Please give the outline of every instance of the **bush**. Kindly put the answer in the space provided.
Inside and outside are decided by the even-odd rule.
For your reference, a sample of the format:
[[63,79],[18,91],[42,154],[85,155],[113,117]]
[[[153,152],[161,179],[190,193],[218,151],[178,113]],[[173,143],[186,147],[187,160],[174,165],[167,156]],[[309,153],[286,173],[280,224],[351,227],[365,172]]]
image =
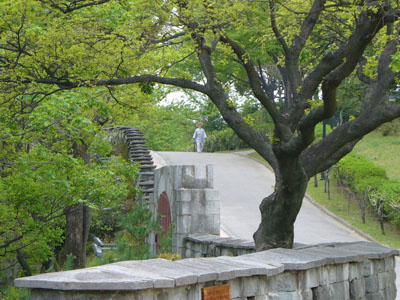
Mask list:
[[222,130],[209,133],[205,143],[205,150],[208,152],[212,152],[228,150],[237,150],[249,147],[234,133],[233,129],[227,128]]
[[392,224],[400,228],[400,182],[389,180],[384,169],[376,165],[372,162],[363,157],[352,155],[348,155],[337,163],[337,171],[336,175],[338,179],[360,198],[367,194],[369,201],[378,217],[382,227],[382,233],[383,231],[383,220],[390,220]]
[[13,287],[9,286],[11,287],[4,288],[6,289],[0,291],[0,298],[4,300],[26,300],[30,299],[29,292],[29,290],[27,289],[21,289]]
[[372,193],[370,198],[373,206],[377,206],[377,201],[382,201],[383,206],[383,210],[386,216],[391,222],[395,226],[400,229],[400,183],[392,180],[388,180],[384,182]]
[[337,172],[340,180],[354,192],[357,194],[365,192],[368,187],[374,187],[375,185],[379,185],[382,180],[387,180],[386,171],[382,168],[376,165],[372,162],[363,157],[354,155],[348,155],[338,162],[337,167],[338,167]]

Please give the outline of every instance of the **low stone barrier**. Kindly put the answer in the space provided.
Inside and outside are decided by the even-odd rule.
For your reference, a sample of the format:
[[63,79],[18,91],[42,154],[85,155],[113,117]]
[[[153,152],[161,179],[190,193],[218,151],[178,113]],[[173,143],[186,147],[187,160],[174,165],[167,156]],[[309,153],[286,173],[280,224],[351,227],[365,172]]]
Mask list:
[[215,235],[207,234],[209,235],[196,234],[192,234],[184,238],[185,248],[185,257],[196,257],[194,258],[203,257],[232,256],[237,256],[251,253],[255,252],[255,246],[253,241],[246,240],[227,237],[223,237]]
[[279,299],[292,300],[348,300],[352,299],[361,300],[395,299],[396,289],[395,285],[394,256],[399,254],[397,250],[366,242],[324,244],[294,249],[276,249],[234,257],[224,256],[209,258],[189,258],[176,261],[157,259],[142,261],[126,261],[92,268],[63,272],[44,274],[17,279],[14,285],[31,289],[31,299],[73,299],[77,300],[98,299],[111,299],[158,300],[177,299],[202,300],[202,288],[227,284],[230,288],[230,299],[243,300],[275,300]]

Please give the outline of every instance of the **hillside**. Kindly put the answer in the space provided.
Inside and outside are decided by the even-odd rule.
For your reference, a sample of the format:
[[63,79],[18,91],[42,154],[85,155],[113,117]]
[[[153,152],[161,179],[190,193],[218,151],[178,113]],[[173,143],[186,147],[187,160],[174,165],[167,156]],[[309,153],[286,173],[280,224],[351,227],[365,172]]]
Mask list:
[[397,135],[383,136],[379,130],[368,135],[361,140],[356,146],[353,151],[353,153],[363,156],[368,159],[372,161],[385,169],[389,178],[395,180],[400,181],[400,134]]

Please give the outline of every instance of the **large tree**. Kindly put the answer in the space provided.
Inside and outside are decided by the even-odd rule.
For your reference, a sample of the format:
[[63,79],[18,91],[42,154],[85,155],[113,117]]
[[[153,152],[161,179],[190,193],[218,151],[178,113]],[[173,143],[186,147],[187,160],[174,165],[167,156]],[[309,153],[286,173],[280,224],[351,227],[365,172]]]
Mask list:
[[[258,250],[276,247],[293,247],[293,225],[301,206],[309,178],[331,166],[348,153],[362,137],[382,124],[400,116],[400,104],[391,100],[390,94],[398,79],[400,55],[397,50],[399,27],[398,21],[399,9],[396,1],[373,1],[311,0],[307,1],[195,0],[124,0],[40,0],[6,1],[1,2],[0,41],[0,80],[3,103],[18,102],[21,96],[44,95],[74,88],[139,84],[144,91],[154,88],[151,83],[174,86],[199,92],[209,97],[231,128],[273,167],[276,179],[275,192],[263,200],[260,206],[262,221],[254,237]],[[366,86],[359,115],[338,127],[318,143],[314,143],[314,130],[317,124],[331,117],[337,110],[337,92],[344,80],[357,73]],[[240,114],[231,98],[231,91],[238,82],[248,85],[248,96],[257,100],[269,114],[274,124],[273,136],[266,136],[253,129]],[[272,80],[268,72],[274,64],[279,75]],[[284,105],[278,105],[283,93]]]

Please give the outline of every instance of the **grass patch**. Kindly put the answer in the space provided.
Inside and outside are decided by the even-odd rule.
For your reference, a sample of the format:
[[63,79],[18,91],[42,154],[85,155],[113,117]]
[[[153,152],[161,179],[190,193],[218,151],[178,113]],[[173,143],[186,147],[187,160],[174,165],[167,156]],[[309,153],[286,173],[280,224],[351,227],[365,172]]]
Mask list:
[[[394,229],[391,224],[386,224],[385,229],[386,235],[382,235],[378,221],[371,211],[366,217],[366,224],[363,225],[360,214],[360,210],[354,199],[349,201],[349,196],[343,190],[343,194],[340,187],[336,187],[331,180],[331,188],[330,192],[332,198],[328,201],[328,195],[324,191],[324,182],[319,180],[318,181],[318,187],[314,187],[314,179],[312,178],[309,182],[307,190],[307,194],[311,196],[313,200],[358,229],[369,235],[381,243],[393,248],[397,248],[400,249],[400,232]],[[262,162],[266,163],[264,159],[257,153],[252,153],[248,155]]]
[[379,166],[383,167],[386,171],[388,178],[395,180],[400,181],[400,135],[394,136],[383,136],[378,130],[377,132],[373,132],[364,137],[355,147],[352,152],[353,153],[364,157],[372,161]]
[[324,191],[324,181],[318,181],[318,187],[314,187],[314,179],[310,179],[307,190],[307,194],[311,196],[313,200],[358,229],[364,232],[383,244],[393,248],[400,248],[400,233],[390,224],[385,224],[385,229],[386,235],[382,235],[378,221],[372,212],[367,213],[366,218],[366,224],[362,223],[359,206],[354,199],[339,187],[338,187],[331,183],[331,188],[330,192],[332,198],[328,201],[328,195]]

